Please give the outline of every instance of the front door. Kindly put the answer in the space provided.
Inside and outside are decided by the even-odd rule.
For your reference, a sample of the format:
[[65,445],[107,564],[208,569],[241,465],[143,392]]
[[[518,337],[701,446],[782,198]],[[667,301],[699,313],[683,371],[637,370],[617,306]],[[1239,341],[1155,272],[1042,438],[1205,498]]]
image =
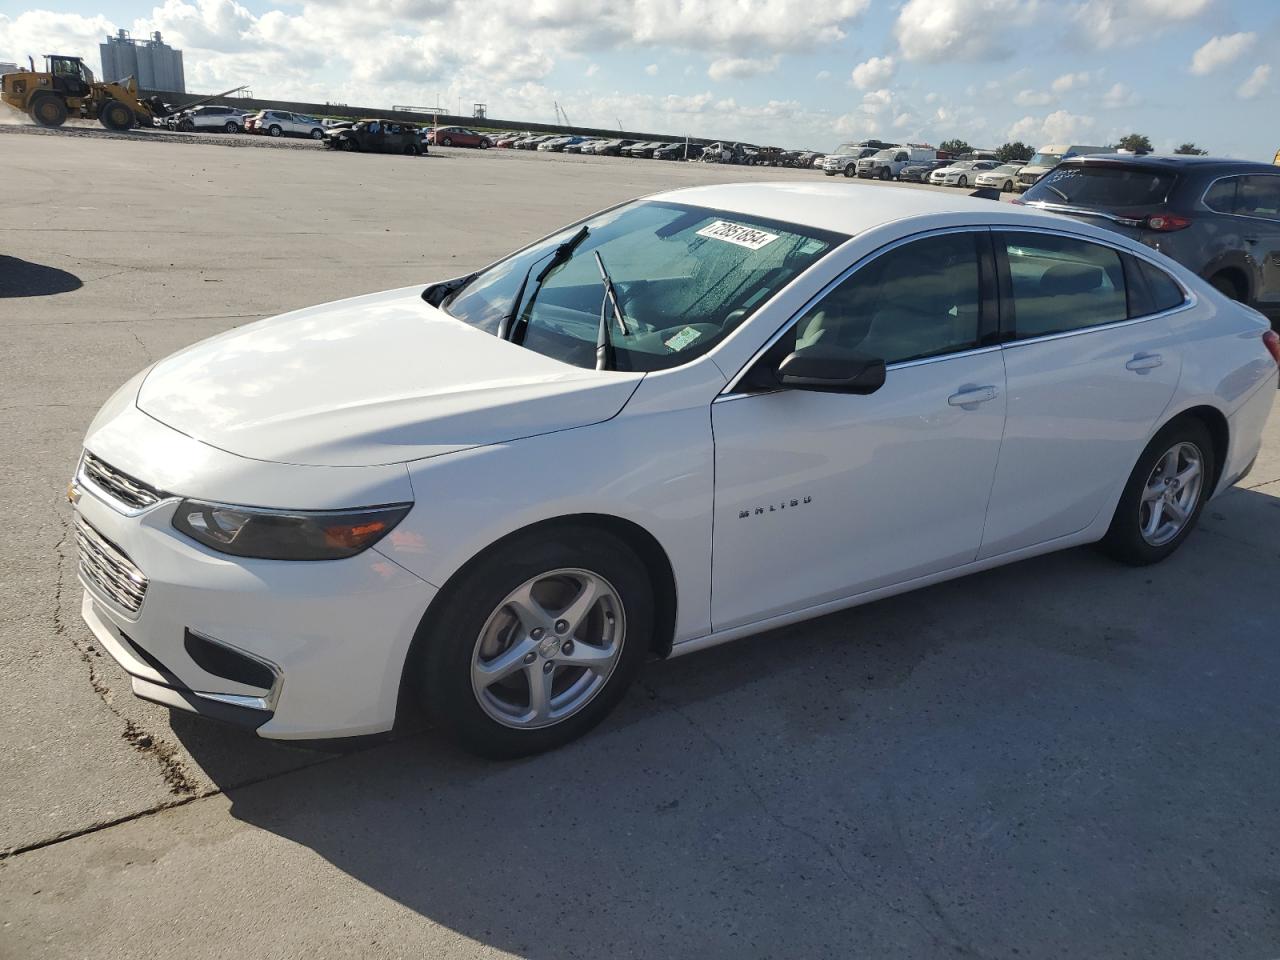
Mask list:
[[868,396],[793,389],[729,395],[711,405],[715,450],[715,499],[712,615],[714,629],[725,629],[959,566],[977,555],[1004,423],[1005,381],[1000,349],[982,345],[995,319],[989,280],[989,233],[983,230],[935,234],[898,245],[855,270],[802,313],[779,342],[759,362],[775,365],[786,353],[822,342],[883,358],[888,365],[884,386]]

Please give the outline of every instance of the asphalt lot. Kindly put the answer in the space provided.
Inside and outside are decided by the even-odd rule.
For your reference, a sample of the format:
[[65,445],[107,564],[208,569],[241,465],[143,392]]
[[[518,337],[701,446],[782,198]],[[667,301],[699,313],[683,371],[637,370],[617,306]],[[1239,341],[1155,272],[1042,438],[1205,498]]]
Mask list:
[[[596,208],[668,186],[735,179],[821,179],[820,173],[442,149],[425,159],[126,142],[108,138],[0,135],[7,189],[0,224],[0,446],[7,453],[0,505],[11,531],[0,543],[0,882],[0,957],[298,956],[839,958],[843,957],[1280,957],[1280,654],[1276,589],[1280,570],[1280,412],[1273,414],[1263,455],[1246,484],[1209,505],[1200,531],[1164,566],[1121,568],[1084,549],[1050,556],[646,668],[641,683],[597,734],[552,756],[502,765],[468,759],[424,731],[384,746],[339,756],[285,748],[134,700],[124,677],[82,627],[64,491],[92,413],[119,383],[153,360],[202,337],[290,308],[460,273]],[[902,188],[842,179],[850,190]]]

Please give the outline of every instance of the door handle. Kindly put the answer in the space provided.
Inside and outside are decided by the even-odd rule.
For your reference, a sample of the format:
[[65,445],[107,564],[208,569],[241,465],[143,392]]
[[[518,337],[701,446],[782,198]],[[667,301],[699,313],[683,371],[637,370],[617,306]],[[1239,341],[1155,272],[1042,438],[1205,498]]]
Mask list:
[[975,409],[979,404],[996,399],[997,393],[995,386],[986,385],[973,387],[967,386],[956,393],[948,397],[948,405],[957,406],[967,409]]
[[1143,354],[1141,353],[1134,356],[1131,360],[1126,363],[1126,369],[1141,374],[1145,374],[1151,370],[1162,365],[1163,361],[1159,354]]

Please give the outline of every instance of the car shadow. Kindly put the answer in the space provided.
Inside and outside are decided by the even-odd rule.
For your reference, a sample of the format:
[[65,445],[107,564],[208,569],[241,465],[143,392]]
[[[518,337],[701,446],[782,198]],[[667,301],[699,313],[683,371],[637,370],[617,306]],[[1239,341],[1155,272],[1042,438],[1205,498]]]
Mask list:
[[[1247,922],[1269,911],[1267,845],[1240,824],[1266,824],[1279,786],[1273,699],[1280,668],[1267,602],[1277,569],[1274,547],[1236,537],[1279,516],[1277,498],[1239,490],[1219,503],[1187,547],[1158,568],[1121,568],[1085,548],[1048,556],[752,637],[689,657],[650,664],[614,716],[586,739],[539,758],[492,764],[461,754],[429,730],[267,781],[227,790],[233,817],[310,849],[347,875],[438,925],[500,950],[540,960],[626,956],[784,957],[1098,954],[1202,955],[1239,936],[1260,950],[1275,926]],[[206,772],[207,741],[174,727]]]
[[83,284],[77,276],[65,270],[0,254],[0,298],[49,296],[78,290]]

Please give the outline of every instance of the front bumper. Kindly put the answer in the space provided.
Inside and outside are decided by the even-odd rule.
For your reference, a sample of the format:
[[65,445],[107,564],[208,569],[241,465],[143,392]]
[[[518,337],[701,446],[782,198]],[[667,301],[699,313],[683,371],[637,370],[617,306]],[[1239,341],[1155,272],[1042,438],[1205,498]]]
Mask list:
[[[169,498],[143,510],[125,510],[81,476],[75,514],[128,559],[146,577],[145,592],[135,612],[106,590],[91,564],[80,564],[80,579],[85,591],[81,614],[99,642],[130,675],[135,693],[142,698],[249,727],[266,738],[315,739],[382,733],[393,727],[403,668],[412,637],[437,589],[372,549],[347,560],[311,562],[248,560],[221,555],[189,540],[170,526],[178,500]],[[210,647],[228,654],[220,660],[206,655]],[[259,677],[235,665],[257,664]]]

